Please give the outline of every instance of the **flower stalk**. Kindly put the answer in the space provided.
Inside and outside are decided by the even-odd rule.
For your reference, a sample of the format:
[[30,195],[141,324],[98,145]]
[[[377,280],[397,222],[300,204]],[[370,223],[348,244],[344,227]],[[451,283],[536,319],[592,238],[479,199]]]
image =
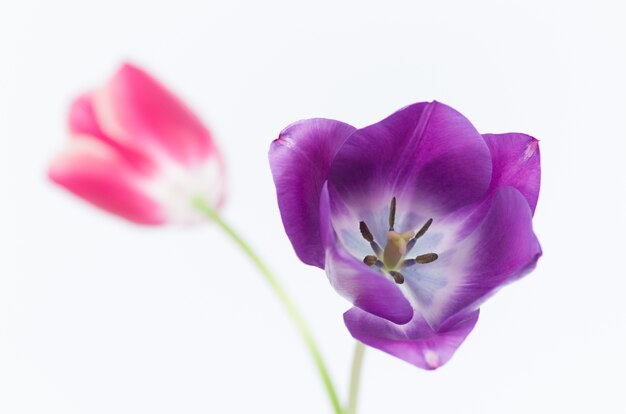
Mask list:
[[277,279],[258,255],[254,251],[246,241],[228,224],[201,198],[194,198],[192,202],[195,208],[197,209],[217,224],[248,257],[257,268],[284,308],[291,319],[304,342],[312,358],[320,376],[334,410],[335,414],[342,414],[344,413],[338,398],[337,393],[319,349],[314,339],[308,326],[304,320],[296,306]]
[[345,414],[356,414],[357,412],[358,397],[360,388],[360,380],[365,350],[365,346],[360,342],[357,341],[355,346],[351,374],[349,396],[348,403],[345,410]]

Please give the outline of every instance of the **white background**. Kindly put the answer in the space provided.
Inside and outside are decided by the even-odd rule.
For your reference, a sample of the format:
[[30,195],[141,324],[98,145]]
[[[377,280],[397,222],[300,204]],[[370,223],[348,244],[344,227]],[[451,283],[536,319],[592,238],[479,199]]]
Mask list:
[[342,313],[350,306],[331,289],[322,271],[299,263],[281,227],[266,155],[270,143],[284,126],[298,119],[321,116],[339,119],[360,127],[376,122],[398,108],[416,101],[437,99],[465,113],[481,132],[526,132],[541,139],[543,183],[534,225],[545,252],[534,274],[506,288],[485,305],[477,327],[447,366],[429,373],[373,349],[366,353],[360,413],[625,413],[626,366],[626,184],[626,18],[621,1],[457,1],[369,2],[183,1],[0,1],[0,413],[122,413],[330,413],[330,409],[312,364],[292,326],[255,270],[213,225],[190,229],[137,227],[92,208],[49,183],[44,176],[48,162],[66,143],[65,115],[73,96],[104,81],[124,59],[145,67],[187,100],[212,128],[229,165],[229,199],[224,214],[262,253],[297,300],[321,345],[340,392],[345,396],[353,342],[343,325]]

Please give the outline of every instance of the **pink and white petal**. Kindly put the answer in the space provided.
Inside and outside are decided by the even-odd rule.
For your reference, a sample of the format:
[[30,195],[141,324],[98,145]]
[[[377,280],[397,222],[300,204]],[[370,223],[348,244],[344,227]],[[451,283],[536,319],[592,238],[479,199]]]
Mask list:
[[100,126],[107,135],[113,137],[126,146],[150,149],[154,157],[168,157],[186,166],[199,164],[213,153],[217,152],[210,133],[197,116],[179,99],[156,80],[144,71],[129,64],[124,64],[108,83],[94,93],[95,112]]
[[320,227],[322,242],[326,250],[325,267],[327,275],[332,286],[338,293],[355,306],[368,312],[399,324],[407,323],[413,316],[413,309],[408,301],[397,287],[395,283],[380,273],[372,270],[345,250],[337,238],[331,223],[329,194],[327,184],[322,189],[320,200]]
[[144,193],[141,187],[146,177],[137,174],[136,169],[129,165],[119,153],[104,143],[93,138],[84,137],[73,140],[67,150],[58,156],[51,164],[48,174],[51,180],[92,204],[114,214],[136,223],[150,225],[162,224],[167,220],[159,204]]
[[277,139],[272,142],[269,153],[269,159],[277,194],[279,208],[285,230],[299,259],[307,264],[324,268],[325,255],[320,238],[320,192],[328,177],[328,171],[337,151],[355,128],[342,122],[326,119],[310,119],[297,122],[285,128]]
[[447,362],[473,329],[479,317],[479,310],[463,315],[458,315],[451,319],[436,332],[431,329],[422,316],[417,313],[410,322],[404,325],[397,325],[387,320],[368,313],[356,307],[351,309],[344,314],[344,321],[349,331],[354,338],[369,346],[373,347],[404,360],[422,369],[433,370],[439,368]]
[[490,203],[487,213],[471,234],[457,244],[453,243],[438,246],[438,260],[422,267],[415,266],[404,270],[405,282],[400,287],[434,330],[438,330],[449,319],[459,313],[465,313],[477,308],[488,297],[504,285],[522,276],[533,269],[541,253],[541,248],[532,228],[532,213],[525,197],[514,187],[500,187],[486,203]]
[[71,103],[68,116],[68,124],[72,137],[78,138],[85,137],[95,137],[100,139],[107,138],[98,123],[94,109],[92,95],[88,93],[80,96]]
[[129,165],[136,169],[139,174],[146,175],[152,175],[156,173],[158,168],[154,160],[144,154],[137,149],[130,147],[124,145],[117,140],[113,139],[105,134],[100,127],[97,120],[93,104],[93,98],[92,94],[85,94],[77,98],[71,105],[68,118],[68,125],[72,139],[100,140],[120,155]]
[[482,134],[491,154],[493,167],[491,191],[503,186],[512,186],[522,193],[527,200],[532,212],[534,213],[539,195],[541,174],[540,167],[540,159],[539,142],[534,138],[528,135],[519,133],[507,133],[503,134]]
[[161,164],[159,170],[146,181],[142,187],[145,193],[160,205],[169,223],[175,224],[190,225],[204,222],[207,218],[194,204],[193,200],[201,200],[207,205],[215,209],[220,209],[225,199],[226,188],[223,165],[218,157],[210,157],[199,165],[185,168],[177,164]]

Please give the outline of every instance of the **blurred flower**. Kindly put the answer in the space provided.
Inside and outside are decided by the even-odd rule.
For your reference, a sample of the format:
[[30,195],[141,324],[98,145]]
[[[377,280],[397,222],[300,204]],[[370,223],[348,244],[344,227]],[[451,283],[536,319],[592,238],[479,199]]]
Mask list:
[[272,144],[269,155],[283,224],[297,255],[304,263],[324,268],[333,287],[355,306],[344,315],[346,326],[356,339],[426,369],[435,369],[447,361],[473,328],[478,318],[480,304],[500,287],[532,271],[542,251],[531,227],[540,185],[539,147],[535,138],[522,134],[480,135],[468,120],[450,107],[437,102],[413,104],[400,110],[377,124],[358,130],[341,122],[324,119],[300,121],[286,128]]
[[49,170],[49,176],[53,181],[98,207],[136,223],[153,225],[167,223],[188,223],[201,220],[203,216],[192,204],[192,199],[200,199],[214,208],[223,202],[224,194],[224,169],[221,157],[207,129],[190,109],[156,80],[137,67],[127,64],[122,66],[104,86],[78,97],[70,107],[69,118],[70,141],[67,149],[54,160]]

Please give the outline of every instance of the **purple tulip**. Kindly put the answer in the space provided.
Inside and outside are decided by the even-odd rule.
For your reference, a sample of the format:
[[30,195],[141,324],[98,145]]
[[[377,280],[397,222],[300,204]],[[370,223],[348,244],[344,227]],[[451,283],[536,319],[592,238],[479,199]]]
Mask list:
[[269,156],[283,224],[297,255],[304,263],[325,269],[332,287],[355,306],[343,315],[347,328],[357,340],[426,369],[434,369],[446,363],[473,328],[478,318],[480,304],[500,287],[519,278],[534,268],[542,250],[531,226],[540,186],[540,161],[538,141],[527,135],[516,133],[481,135],[464,116],[442,103],[415,103],[400,110],[378,123],[359,130],[336,120],[314,119],[297,122],[287,127],[271,145]]

